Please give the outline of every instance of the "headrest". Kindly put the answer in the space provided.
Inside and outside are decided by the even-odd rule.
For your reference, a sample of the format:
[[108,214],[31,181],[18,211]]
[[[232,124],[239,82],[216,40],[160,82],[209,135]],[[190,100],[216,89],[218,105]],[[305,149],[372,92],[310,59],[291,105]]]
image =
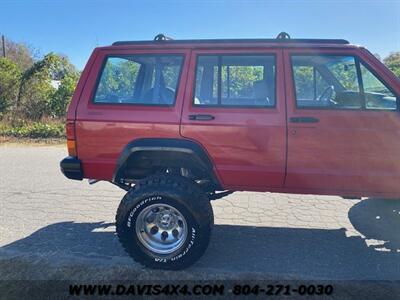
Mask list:
[[255,81],[253,82],[253,86],[254,94],[255,98],[260,99],[267,99],[268,97],[268,92],[267,83],[263,80],[258,80],[260,81]]

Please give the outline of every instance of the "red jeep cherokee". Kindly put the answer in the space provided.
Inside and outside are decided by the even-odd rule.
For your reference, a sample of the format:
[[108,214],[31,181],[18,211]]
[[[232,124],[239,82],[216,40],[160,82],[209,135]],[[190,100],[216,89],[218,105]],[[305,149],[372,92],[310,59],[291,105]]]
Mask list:
[[170,269],[183,268],[195,262],[207,248],[213,222],[213,214],[210,200],[220,198],[234,191],[262,191],[307,194],[325,194],[352,197],[373,196],[400,198],[400,122],[399,107],[400,81],[382,63],[363,47],[351,45],[346,40],[294,39],[283,33],[275,39],[219,40],[173,40],[159,34],[154,41],[115,42],[112,46],[96,48],[83,71],[68,111],[66,130],[69,156],[61,162],[61,168],[66,177],[81,180],[85,178],[109,181],[127,191],[119,206],[116,217],[116,231],[125,250],[136,260],[150,267]]

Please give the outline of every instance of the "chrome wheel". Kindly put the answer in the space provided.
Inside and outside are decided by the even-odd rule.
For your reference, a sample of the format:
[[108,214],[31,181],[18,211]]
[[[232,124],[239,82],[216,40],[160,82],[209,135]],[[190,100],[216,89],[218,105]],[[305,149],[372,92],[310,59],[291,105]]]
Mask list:
[[140,242],[148,249],[158,254],[168,254],[173,252],[180,248],[187,238],[187,224],[185,218],[178,210],[171,206],[166,204],[154,204],[148,207],[147,207],[140,212],[137,218],[135,229]]

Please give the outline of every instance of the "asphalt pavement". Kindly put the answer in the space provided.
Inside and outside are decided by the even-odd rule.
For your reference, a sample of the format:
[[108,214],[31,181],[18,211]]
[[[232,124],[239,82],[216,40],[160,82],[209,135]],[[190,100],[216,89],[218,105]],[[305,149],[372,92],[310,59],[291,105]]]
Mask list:
[[[334,196],[322,196],[264,193],[237,192],[225,198],[212,202],[215,216],[215,226],[209,247],[204,256],[194,265],[186,270],[171,272],[146,269],[126,255],[115,237],[114,217],[118,205],[125,192],[107,182],[100,182],[90,186],[87,181],[68,180],[59,171],[59,161],[67,154],[64,146],[35,146],[2,144],[0,151],[0,280],[55,280],[102,280],[146,280],[185,279],[189,280],[248,279],[307,281],[322,280],[337,282],[383,282],[400,280],[400,201],[379,199],[347,200]],[[386,290],[391,296],[394,291]]]

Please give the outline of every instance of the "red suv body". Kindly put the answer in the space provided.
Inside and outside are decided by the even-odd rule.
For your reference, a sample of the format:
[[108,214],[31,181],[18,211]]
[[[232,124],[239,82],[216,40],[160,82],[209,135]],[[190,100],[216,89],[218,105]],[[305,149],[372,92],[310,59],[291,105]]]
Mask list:
[[[127,145],[136,140],[146,138],[179,139],[195,142],[205,153],[212,164],[213,175],[222,190],[236,190],[364,196],[400,197],[400,117],[398,109],[399,81],[380,61],[363,48],[337,40],[211,40],[201,41],[118,42],[111,46],[96,48],[85,67],[68,111],[68,139],[74,142],[72,156],[78,157],[81,163],[81,177],[111,181],[115,179],[119,160]],[[101,77],[109,59],[127,61],[131,58],[136,59],[139,68],[147,69],[146,59],[166,59],[165,65],[172,64],[171,70],[178,67],[176,85],[167,92],[174,93],[174,100],[167,103],[105,99],[95,100]],[[246,84],[246,79],[239,78],[241,73],[250,72],[248,86],[253,89],[265,81],[269,89],[271,103],[253,102],[254,91],[243,97],[229,85],[227,76],[230,69],[233,84]],[[211,93],[220,94],[223,103],[205,99],[196,102],[196,73],[204,78],[197,78],[198,95],[209,93],[205,76],[211,71],[215,74]],[[317,98],[332,93],[345,95],[338,101],[333,98],[328,101]],[[296,93],[296,80],[302,81],[302,85]],[[259,81],[252,72],[263,72]],[[230,91],[237,94],[236,98],[225,95]],[[140,71],[135,70],[134,76],[141,76]],[[136,82],[148,78],[135,78]],[[367,80],[371,90],[367,90]],[[201,80],[206,82],[199,86]]]
[[352,45],[343,40],[292,40],[282,33],[274,40],[217,40],[171,41],[162,36],[150,42],[118,42],[108,47],[96,48],[83,72],[68,110],[67,122],[68,156],[61,163],[62,172],[70,179],[106,180],[128,191],[119,206],[116,216],[116,232],[123,248],[136,260],[152,268],[181,269],[195,262],[204,252],[209,242],[213,221],[211,201],[238,190],[339,195],[350,197],[374,196],[400,198],[400,120],[399,109],[400,81],[376,58],[364,48]]

